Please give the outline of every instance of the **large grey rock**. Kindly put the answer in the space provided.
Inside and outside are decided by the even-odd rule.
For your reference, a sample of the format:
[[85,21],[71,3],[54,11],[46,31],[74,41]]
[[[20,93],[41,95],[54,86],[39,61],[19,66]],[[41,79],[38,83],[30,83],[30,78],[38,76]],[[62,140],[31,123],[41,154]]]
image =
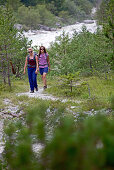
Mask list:
[[62,28],[61,24],[57,22],[56,25],[58,28]]
[[86,24],[90,24],[94,23],[94,20],[84,20],[83,22]]
[[20,30],[24,27],[20,24],[15,24],[14,27],[19,30]]
[[55,28],[51,28],[47,26],[39,24],[38,26],[40,30],[49,31],[55,31],[56,29]]

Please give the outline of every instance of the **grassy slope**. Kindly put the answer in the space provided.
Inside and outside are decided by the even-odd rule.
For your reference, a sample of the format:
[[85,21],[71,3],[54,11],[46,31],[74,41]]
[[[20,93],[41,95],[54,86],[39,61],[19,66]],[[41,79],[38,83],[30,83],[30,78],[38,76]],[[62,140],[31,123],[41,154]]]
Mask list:
[[[85,85],[73,87],[73,91],[71,94],[69,86],[68,88],[62,85],[59,85],[59,82],[57,77],[47,77],[48,87],[48,88],[45,93],[49,93],[55,96],[59,96],[60,97],[69,99],[70,100],[66,103],[62,105],[64,105],[67,107],[76,106],[74,111],[89,110],[93,109],[98,110],[104,108],[108,109],[113,107],[111,101],[114,95],[114,90],[113,86],[114,82],[112,75],[110,79],[111,80],[107,80],[96,77],[82,78],[81,77],[81,81],[85,81],[88,82],[90,89],[90,93],[91,95],[89,97],[88,87]],[[28,79],[24,79],[26,80],[13,80],[12,85],[12,89],[10,90],[6,87],[1,87],[0,94],[0,107],[3,108],[4,106],[3,102],[2,102],[4,98],[9,98],[14,104],[18,104],[18,101],[23,101],[23,106],[25,102],[26,103],[36,103],[37,99],[33,99],[26,97],[28,96],[22,96],[18,97],[17,98],[16,93],[22,92],[25,92],[29,90],[29,86]],[[39,86],[43,86],[42,82],[40,77],[38,75],[38,84]],[[81,102],[75,103],[74,100],[79,101]],[[60,104],[59,100],[58,103],[59,104]]]
[[73,87],[73,91],[71,94],[70,89],[70,87],[66,86],[59,85],[59,81],[54,79],[52,80],[51,80],[50,84],[52,87],[46,90],[50,93],[56,96],[63,97],[63,96],[73,100],[78,100],[83,102],[79,104],[76,105],[80,105],[85,110],[90,110],[93,108],[97,110],[99,109],[106,108],[112,108],[111,101],[114,95],[114,86],[113,88],[114,82],[113,76],[112,74],[109,80],[106,80],[102,78],[95,77],[81,78],[81,82],[85,81],[89,84],[90,92],[90,97],[89,95],[88,86],[85,85]]

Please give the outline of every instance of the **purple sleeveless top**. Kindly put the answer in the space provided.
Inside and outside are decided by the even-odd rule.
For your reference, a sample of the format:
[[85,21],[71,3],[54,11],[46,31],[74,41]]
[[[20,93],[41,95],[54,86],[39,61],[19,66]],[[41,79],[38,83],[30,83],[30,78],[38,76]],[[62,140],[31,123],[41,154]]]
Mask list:
[[40,54],[39,58],[38,56],[39,64],[39,68],[43,68],[48,67],[47,59],[48,53],[42,53],[44,54]]

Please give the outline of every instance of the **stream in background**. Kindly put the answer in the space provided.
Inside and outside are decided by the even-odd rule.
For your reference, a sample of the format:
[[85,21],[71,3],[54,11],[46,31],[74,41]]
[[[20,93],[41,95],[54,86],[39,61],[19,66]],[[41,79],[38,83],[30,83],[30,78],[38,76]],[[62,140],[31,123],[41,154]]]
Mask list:
[[47,48],[49,48],[50,44],[51,43],[55,41],[56,37],[61,35],[63,32],[68,33],[70,38],[71,38],[74,32],[75,31],[79,33],[80,32],[81,32],[83,26],[86,26],[87,30],[93,33],[96,31],[97,27],[96,21],[94,20],[85,20],[85,22],[81,23],[76,23],[76,24],[63,27],[60,30],[59,28],[55,31],[49,31],[39,30],[35,31],[37,30],[31,30],[33,31],[29,30],[28,32],[23,32],[25,36],[26,37],[27,37],[29,41],[32,40],[32,46],[38,46],[38,47],[42,45],[43,45]]

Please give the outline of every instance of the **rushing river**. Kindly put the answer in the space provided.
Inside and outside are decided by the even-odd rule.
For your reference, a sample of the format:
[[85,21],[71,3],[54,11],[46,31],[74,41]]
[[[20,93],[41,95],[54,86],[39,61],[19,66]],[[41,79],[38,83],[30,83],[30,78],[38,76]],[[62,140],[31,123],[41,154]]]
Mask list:
[[75,31],[79,33],[82,29],[82,26],[85,25],[88,31],[92,32],[92,33],[96,31],[97,27],[96,21],[94,20],[89,21],[92,23],[87,22],[89,23],[77,23],[73,25],[63,27],[60,29],[55,30],[57,31],[45,31],[41,30],[33,31],[29,30],[28,32],[24,32],[25,37],[27,37],[29,41],[32,40],[32,46],[38,46],[43,45],[47,48],[49,48],[51,42],[54,42],[56,37],[62,34],[63,32],[64,30],[64,32],[69,34],[69,37],[72,37],[72,35],[74,32]]

